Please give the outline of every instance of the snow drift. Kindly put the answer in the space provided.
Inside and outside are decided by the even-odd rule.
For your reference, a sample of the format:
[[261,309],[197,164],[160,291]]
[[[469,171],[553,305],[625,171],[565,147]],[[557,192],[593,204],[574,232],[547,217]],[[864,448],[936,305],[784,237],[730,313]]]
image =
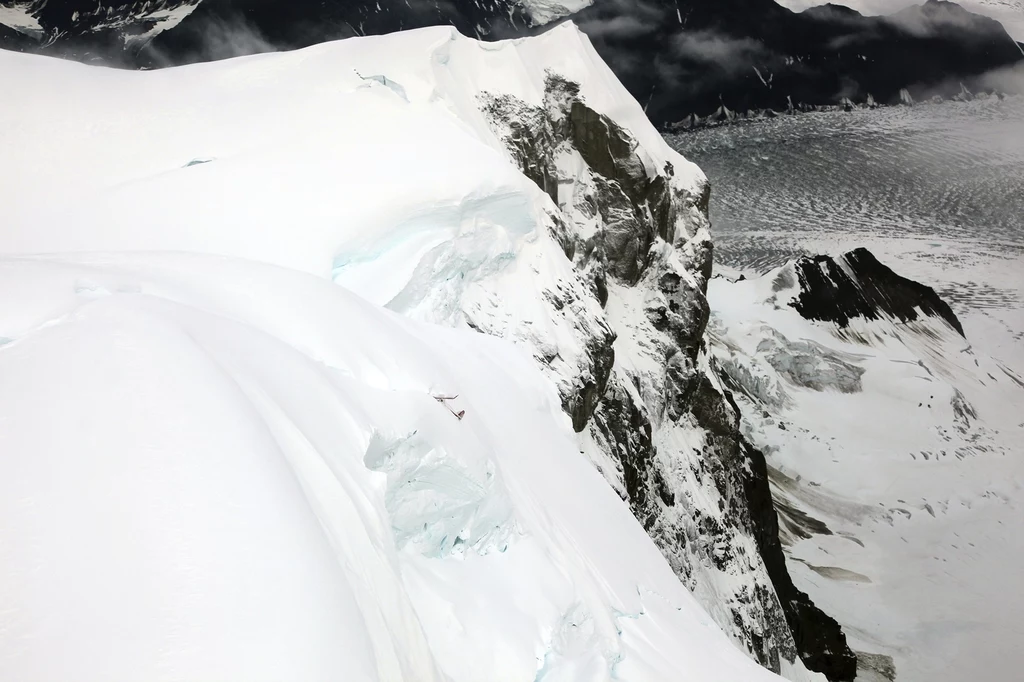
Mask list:
[[[612,368],[614,333],[600,302],[601,279],[641,279],[655,245],[673,273],[673,301],[659,300],[673,328],[699,345],[704,325],[679,318],[678,300],[702,301],[701,253],[709,257],[701,172],[666,147],[633,101],[575,28],[566,24],[538,39],[482,45],[443,28],[322,45],[305,50],[153,72],[124,72],[0,52],[5,95],[0,105],[4,226],[0,240],[0,677],[15,679],[678,680],[772,679],[719,629],[735,617],[723,601],[715,622],[694,599],[615,491],[581,453],[610,457],[586,439]],[[558,206],[564,172],[554,199],[516,164],[514,131],[500,126],[494,97],[609,127],[610,120],[627,129],[631,177],[650,194],[635,211],[657,211],[662,234],[623,238],[637,271],[616,271],[616,260],[575,251],[597,235],[622,235],[627,215],[589,222],[589,235]],[[751,542],[730,525],[737,551],[718,558],[731,577],[716,587],[695,568],[705,607],[745,585],[760,585],[758,608],[778,608]],[[577,85],[569,99],[551,100],[550,74]],[[798,660],[775,653],[775,668],[806,676]],[[682,376],[704,376],[697,349]],[[698,504],[716,508],[713,486]]]

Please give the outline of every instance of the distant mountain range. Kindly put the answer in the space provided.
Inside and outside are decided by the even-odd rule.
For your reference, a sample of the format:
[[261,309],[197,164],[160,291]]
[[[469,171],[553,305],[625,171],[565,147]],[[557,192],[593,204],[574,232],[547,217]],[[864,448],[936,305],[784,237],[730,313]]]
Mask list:
[[[1022,67],[1024,50],[997,21],[968,11],[954,3],[931,0],[887,16],[866,16],[844,6],[826,4],[795,12],[771,0],[477,0],[457,2],[446,0],[149,0],[0,0],[0,47],[136,68],[150,68],[304,46],[334,39],[438,24],[451,24],[464,34],[490,40],[536,33],[561,20],[575,20],[658,126],[717,112],[776,111],[872,100],[882,103],[898,102],[903,89],[912,98],[960,93],[962,84],[970,90],[995,88],[988,73]],[[998,81],[1001,90],[1014,90],[1024,79]],[[787,0],[788,4],[807,5],[803,0]]]
[[[972,12],[993,18],[1001,23],[1015,40],[1024,40],[1024,0],[958,0],[958,4]],[[866,15],[882,15],[894,13],[914,4],[919,4],[922,0],[843,0],[842,4]],[[810,7],[826,4],[826,0],[777,0],[780,4],[794,11],[801,11]]]

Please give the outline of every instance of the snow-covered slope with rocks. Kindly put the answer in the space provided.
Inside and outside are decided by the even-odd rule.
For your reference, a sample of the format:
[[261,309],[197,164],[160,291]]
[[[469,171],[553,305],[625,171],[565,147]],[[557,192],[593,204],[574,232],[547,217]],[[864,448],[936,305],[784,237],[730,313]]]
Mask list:
[[[1024,41],[1024,0],[958,0],[957,4],[974,13],[992,18],[1000,22],[1014,40]],[[889,15],[914,5],[920,4],[920,0],[844,0],[840,2],[830,2],[826,0],[777,0],[781,5],[798,12],[813,7],[827,4],[838,5],[851,8],[865,15]]]
[[[337,29],[346,24],[352,34],[379,33],[386,28],[393,30],[435,23],[451,23],[487,36],[494,28],[514,27],[541,26],[570,15],[591,5],[594,0],[477,0],[455,4],[441,0],[421,0],[411,3],[406,0],[330,0],[313,3],[291,0],[279,4],[293,6],[278,8],[281,20],[302,22],[304,33],[319,35],[323,29],[315,26],[318,20],[333,20],[335,35],[324,34],[323,38],[344,36]],[[135,48],[177,25],[192,13],[204,0],[0,0],[0,24],[43,42],[50,43],[82,36],[103,35],[111,38],[111,44]],[[269,3],[228,0],[206,0],[207,8],[212,4],[211,16],[217,17],[222,10],[226,16],[254,17],[267,10]],[[258,38],[259,30],[255,27],[253,38]],[[230,39],[226,32],[221,38]]]
[[297,49],[327,41],[439,25],[452,26],[465,35],[491,41],[532,35],[568,18],[578,24],[654,122],[668,130],[838,106],[889,104],[962,94],[962,86],[972,92],[1020,92],[1020,80],[1012,74],[1024,60],[1024,51],[997,21],[945,1],[894,2],[891,17],[863,16],[853,10],[831,4],[796,13],[772,0],[459,0],[25,0],[0,0],[0,47],[128,68],[157,68],[279,50]]
[[116,0],[112,2],[82,2],[78,0],[51,2],[47,0],[3,0],[0,4],[0,23],[45,43],[52,43],[70,36],[100,33],[113,33],[126,46],[142,44],[164,31],[174,28],[194,10],[203,0]]
[[1014,367],[974,346],[985,327],[973,327],[976,316],[962,322],[931,288],[899,276],[862,248],[840,256],[805,257],[756,278],[716,277],[710,285],[712,353],[743,414],[742,430],[764,452],[794,581],[841,622],[859,656],[859,679],[907,681],[983,679],[1009,681],[1020,676],[1008,643],[1019,640],[1022,603],[1019,568],[1024,557],[1020,534],[1022,477],[1020,465],[1024,379]]
[[37,39],[43,37],[43,29],[38,19],[33,13],[33,2],[13,2],[0,5],[0,24],[19,32]]
[[577,12],[593,4],[594,0],[520,0],[520,4],[526,9],[532,20],[537,25],[543,25]]
[[0,53],[6,96],[0,103],[4,228],[0,237],[0,568],[0,677],[15,679],[224,679],[469,680],[771,680],[751,658],[794,679],[819,679],[800,662],[849,680],[851,659],[839,628],[795,589],[785,571],[761,456],[740,438],[737,411],[712,370],[704,338],[710,265],[706,180],[697,168],[669,149],[583,35],[568,23],[538,38],[487,44],[438,28],[153,72],[111,70],[21,54]]

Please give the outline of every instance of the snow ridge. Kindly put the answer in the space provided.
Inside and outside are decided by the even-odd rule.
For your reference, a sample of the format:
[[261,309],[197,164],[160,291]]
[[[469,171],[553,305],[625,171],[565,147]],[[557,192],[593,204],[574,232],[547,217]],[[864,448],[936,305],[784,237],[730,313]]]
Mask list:
[[[453,680],[646,680],[766,680],[774,677],[735,648],[721,625],[742,645],[753,621],[734,628],[734,586],[758,582],[752,613],[773,607],[765,573],[740,570],[759,557],[740,525],[731,526],[721,553],[732,583],[694,567],[697,602],[644,529],[581,450],[600,462],[619,454],[595,441],[637,415],[635,435],[654,420],[627,363],[639,363],[617,345],[646,341],[625,335],[611,304],[633,292],[654,298],[655,319],[674,340],[676,364],[652,366],[652,378],[674,372],[704,397],[706,430],[723,404],[700,344],[708,307],[702,296],[708,253],[705,180],[693,165],[671,152],[575,26],[564,25],[537,39],[483,45],[442,28],[321,45],[305,50],[150,72],[107,70],[22,54],[0,53],[11,96],[0,101],[0,146],[10,151],[0,183],[7,212],[0,244],[0,453],[1,677],[16,679],[242,679]],[[589,168],[601,221],[581,223],[521,170],[489,103],[497,96],[552,112]],[[622,460],[604,472],[639,512],[656,474],[630,479]],[[585,197],[588,188],[563,185],[565,166],[547,167],[565,196]],[[690,492],[711,510],[722,492],[702,483]],[[700,457],[676,462],[681,449],[659,446],[666,465],[700,466]],[[615,246],[588,256],[586,228]],[[776,669],[811,677],[783,654]],[[673,437],[711,438],[680,424]],[[616,141],[603,157],[589,141]],[[109,656],[109,641],[124,642],[123,655]],[[657,278],[658,292],[635,286]]]

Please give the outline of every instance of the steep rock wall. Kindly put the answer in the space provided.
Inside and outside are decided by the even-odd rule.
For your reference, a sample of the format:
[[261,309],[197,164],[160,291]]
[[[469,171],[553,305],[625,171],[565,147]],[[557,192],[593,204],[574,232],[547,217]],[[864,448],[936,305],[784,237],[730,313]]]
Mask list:
[[681,578],[719,622],[761,664],[777,672],[797,660],[833,679],[853,679],[856,664],[838,624],[793,587],[782,557],[763,457],[740,437],[739,413],[704,346],[709,309],[705,294],[713,261],[708,216],[709,184],[691,187],[676,181],[671,161],[653,169],[632,133],[588,105],[577,84],[549,70],[541,107],[504,95],[484,95],[481,104],[492,127],[525,174],[557,203],[563,220],[556,221],[553,234],[604,311],[611,332],[587,345],[595,371],[562,396],[584,450],[628,504]]

